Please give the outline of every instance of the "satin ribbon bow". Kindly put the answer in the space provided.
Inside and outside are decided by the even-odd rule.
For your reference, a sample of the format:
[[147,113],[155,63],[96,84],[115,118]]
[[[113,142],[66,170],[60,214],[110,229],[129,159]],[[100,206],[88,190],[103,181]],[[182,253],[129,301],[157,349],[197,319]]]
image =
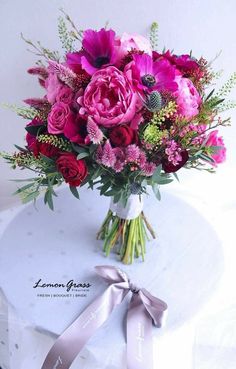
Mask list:
[[153,369],[152,334],[152,326],[161,327],[162,320],[164,313],[167,309],[166,303],[150,294],[146,289],[137,287],[131,283],[126,273],[112,266],[96,266],[96,271],[109,285],[103,294],[94,300],[70,326],[59,337],[49,352],[43,364],[42,369],[68,369],[76,357],[89,339],[95,332],[108,318],[116,305],[121,303],[129,292],[132,292],[132,297],[128,307],[127,324],[127,369]]

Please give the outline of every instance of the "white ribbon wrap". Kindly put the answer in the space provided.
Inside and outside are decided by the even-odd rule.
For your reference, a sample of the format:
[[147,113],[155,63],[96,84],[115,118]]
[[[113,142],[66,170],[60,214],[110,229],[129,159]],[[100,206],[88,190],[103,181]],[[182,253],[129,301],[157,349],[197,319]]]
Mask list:
[[127,220],[131,220],[136,218],[139,216],[143,209],[143,197],[144,196],[140,195],[131,194],[129,198],[125,207],[121,201],[114,203],[113,198],[111,199],[110,206],[110,210],[118,216],[119,218]]

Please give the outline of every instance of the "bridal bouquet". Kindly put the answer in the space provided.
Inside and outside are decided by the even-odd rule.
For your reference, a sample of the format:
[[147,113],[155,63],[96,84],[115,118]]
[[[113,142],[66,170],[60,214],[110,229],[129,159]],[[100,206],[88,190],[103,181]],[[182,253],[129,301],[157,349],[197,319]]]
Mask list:
[[27,184],[17,190],[24,203],[35,199],[43,192],[45,203],[53,210],[53,197],[57,195],[54,188],[66,182],[75,197],[79,198],[78,187],[85,185],[92,189],[96,187],[101,195],[111,197],[111,205],[97,238],[104,240],[104,252],[108,255],[114,246],[124,263],[131,263],[136,256],[144,258],[146,241],[149,235],[155,238],[155,234],[143,213],[143,200],[142,196],[150,185],[156,197],[160,199],[159,186],[170,183],[177,176],[176,172],[182,167],[214,171],[217,165],[225,160],[226,149],[222,138],[219,134],[218,127],[229,125],[229,119],[222,120],[218,113],[235,106],[233,102],[224,99],[236,83],[235,73],[218,92],[210,87],[219,75],[212,70],[211,65],[202,56],[199,60],[191,54],[177,55],[170,51],[157,51],[157,23],[151,25],[150,40],[136,34],[132,35],[125,33],[120,37],[111,29],[103,28],[98,31],[90,29],[79,31],[69,16],[59,18],[59,35],[66,54],[60,59],[58,52],[48,50],[40,44],[24,39],[41,59],[27,72],[37,77],[42,89],[42,97],[25,99],[25,107],[11,106],[16,113],[26,119],[26,146],[22,148],[16,145],[17,151],[13,154],[1,154],[14,167],[27,168],[35,173],[35,177],[27,179]]

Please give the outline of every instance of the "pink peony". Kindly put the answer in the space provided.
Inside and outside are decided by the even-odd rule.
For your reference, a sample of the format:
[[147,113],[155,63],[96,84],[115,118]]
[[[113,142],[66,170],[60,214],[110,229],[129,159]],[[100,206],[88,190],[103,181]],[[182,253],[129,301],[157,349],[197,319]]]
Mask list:
[[197,90],[193,84],[191,80],[177,76],[176,81],[178,85],[178,89],[174,94],[178,107],[177,113],[182,116],[188,120],[190,120],[199,113],[199,107],[202,101],[200,96]]
[[59,134],[64,132],[64,129],[66,125],[69,121],[73,119],[73,115],[70,109],[69,105],[59,102],[54,104],[48,116],[48,132],[52,134]]
[[226,148],[224,144],[223,138],[218,136],[218,130],[213,130],[209,135],[205,145],[210,148],[212,148],[212,152],[213,151],[210,155],[211,157],[214,161],[214,166],[218,166],[216,165],[223,162],[226,160]]
[[133,90],[131,85],[126,76],[116,68],[111,66],[96,72],[93,76],[84,93],[84,96],[78,98],[77,102],[81,105],[80,114],[84,116],[90,115],[97,124],[107,127],[111,127],[123,123],[127,123],[131,121],[135,114],[137,97]]
[[126,53],[134,49],[137,50],[142,51],[150,55],[152,55],[152,50],[151,45],[149,40],[142,36],[137,34],[133,34],[123,33],[122,37],[120,39],[121,43],[121,47],[125,53]]

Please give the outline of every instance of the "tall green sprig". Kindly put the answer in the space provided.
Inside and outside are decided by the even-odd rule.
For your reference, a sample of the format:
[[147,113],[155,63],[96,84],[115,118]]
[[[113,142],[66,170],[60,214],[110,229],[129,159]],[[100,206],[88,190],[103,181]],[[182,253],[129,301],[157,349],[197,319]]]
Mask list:
[[158,47],[158,24],[157,22],[153,22],[150,29],[150,40],[151,46],[154,51],[156,51]]

